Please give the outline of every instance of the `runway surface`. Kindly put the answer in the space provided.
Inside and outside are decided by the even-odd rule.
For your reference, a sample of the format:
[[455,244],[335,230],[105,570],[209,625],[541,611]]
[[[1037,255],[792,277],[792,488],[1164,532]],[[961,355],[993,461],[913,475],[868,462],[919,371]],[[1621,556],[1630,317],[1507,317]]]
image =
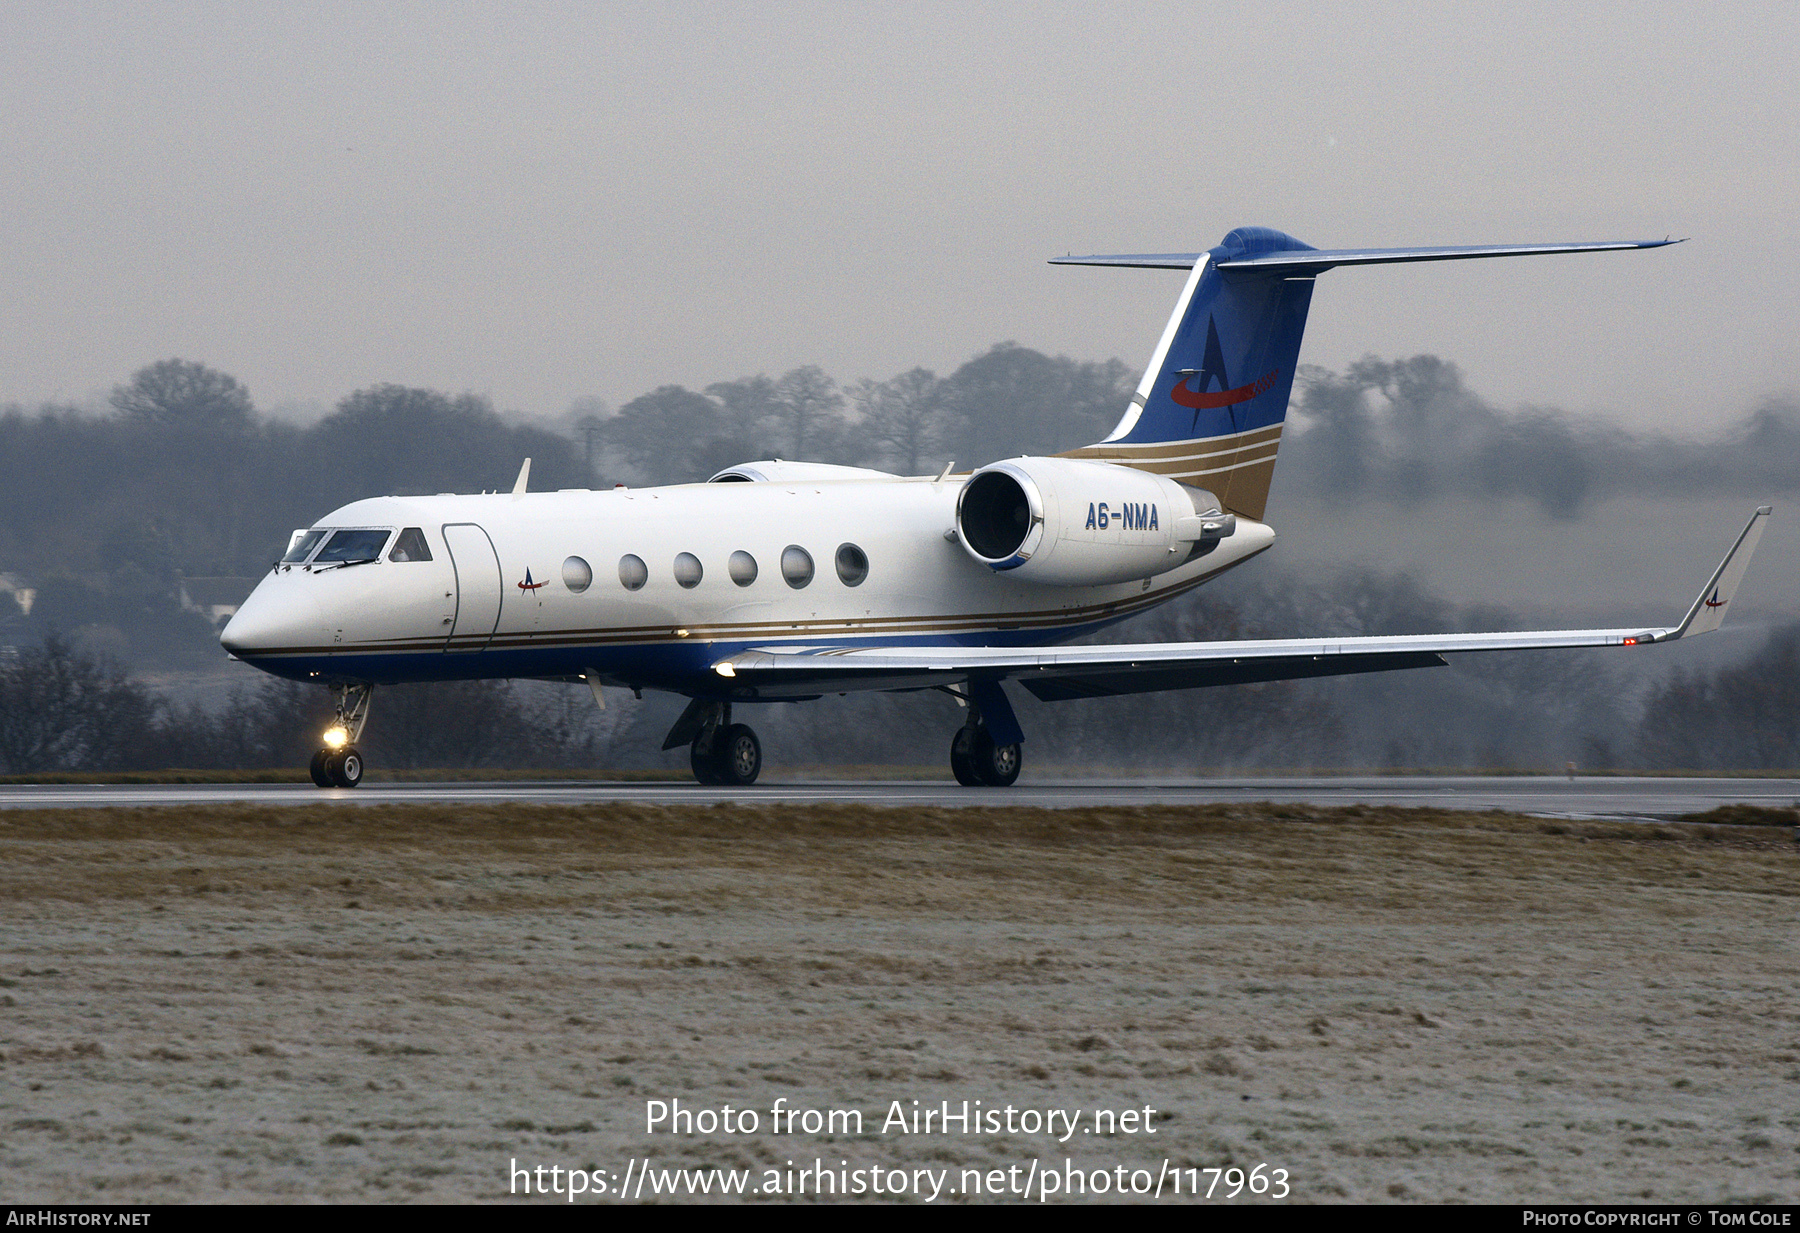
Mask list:
[[960,807],[1001,805],[1057,808],[1205,804],[1239,801],[1446,807],[1475,810],[1497,809],[1538,815],[1587,818],[1664,818],[1736,803],[1786,808],[1800,804],[1800,779],[1603,777],[1395,777],[1351,778],[1190,778],[1082,780],[1023,782],[1010,789],[969,789],[930,781],[771,781],[749,789],[712,788],[690,783],[563,781],[368,783],[354,790],[321,790],[308,785],[0,785],[0,808],[139,806],[244,803],[273,805],[486,804],[509,802],[568,804],[639,802],[664,804],[757,803],[853,803],[900,807]]

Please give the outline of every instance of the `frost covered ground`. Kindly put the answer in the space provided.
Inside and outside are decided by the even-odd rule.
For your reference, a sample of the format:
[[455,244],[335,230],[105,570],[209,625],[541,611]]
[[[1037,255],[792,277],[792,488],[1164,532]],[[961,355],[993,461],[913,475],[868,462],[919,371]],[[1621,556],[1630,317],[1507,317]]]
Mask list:
[[[1789,829],[1573,823],[1443,811],[1252,806],[1131,810],[315,807],[7,812],[0,820],[0,1197],[7,1201],[500,1200],[579,1170],[589,1189],[663,1183],[665,1169],[744,1170],[747,1187],[902,1180],[942,1203],[1079,1173],[1091,1188],[1212,1181],[1205,1168],[1284,1169],[1293,1201],[1800,1201],[1800,857]],[[901,1131],[888,1116],[964,1103],[1015,1123]],[[757,1128],[646,1127],[647,1110],[755,1112]],[[776,1104],[840,1115],[833,1129],[776,1128]],[[1055,1109],[1056,1133],[1023,1124]]]

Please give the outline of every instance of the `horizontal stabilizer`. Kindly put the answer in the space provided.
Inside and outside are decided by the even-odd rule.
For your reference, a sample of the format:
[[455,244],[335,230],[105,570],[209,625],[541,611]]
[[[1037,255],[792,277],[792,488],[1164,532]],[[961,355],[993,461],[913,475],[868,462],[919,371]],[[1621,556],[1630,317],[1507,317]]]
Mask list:
[[[1645,241],[1618,241],[1527,245],[1497,245],[1330,250],[1305,249],[1257,253],[1216,263],[1222,272],[1266,272],[1286,277],[1307,277],[1337,266],[1383,264],[1654,248],[1684,242],[1673,239]],[[1207,253],[1174,253],[1073,256],[1051,259],[1051,264],[1173,269],[1190,269]]]
[[1073,256],[1051,259],[1050,264],[1121,267],[1129,268],[1190,269],[1207,253],[1171,253],[1167,254],[1136,254]]

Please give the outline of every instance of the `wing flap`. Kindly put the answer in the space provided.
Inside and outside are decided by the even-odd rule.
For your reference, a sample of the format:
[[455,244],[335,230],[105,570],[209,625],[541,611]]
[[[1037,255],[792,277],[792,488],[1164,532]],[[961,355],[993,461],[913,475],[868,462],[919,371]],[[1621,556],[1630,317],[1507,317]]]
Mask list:
[[1102,670],[1060,675],[1024,675],[1017,682],[1042,701],[1115,696],[1185,689],[1440,666],[1448,664],[1441,654],[1415,652],[1411,653],[1372,654],[1347,658],[1309,656],[1208,662],[1150,669]]

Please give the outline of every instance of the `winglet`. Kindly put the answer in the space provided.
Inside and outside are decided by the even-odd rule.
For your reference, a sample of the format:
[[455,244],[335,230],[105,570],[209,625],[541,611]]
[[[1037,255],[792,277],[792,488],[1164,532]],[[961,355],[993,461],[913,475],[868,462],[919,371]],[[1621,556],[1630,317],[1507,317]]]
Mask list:
[[1682,637],[1712,632],[1722,625],[1730,602],[1741,583],[1772,507],[1762,506],[1757,509],[1731,549],[1714,572],[1678,627],[1656,641],[1671,641]]
[[526,494],[531,464],[531,457],[525,457],[512,491],[512,496],[516,499]]

